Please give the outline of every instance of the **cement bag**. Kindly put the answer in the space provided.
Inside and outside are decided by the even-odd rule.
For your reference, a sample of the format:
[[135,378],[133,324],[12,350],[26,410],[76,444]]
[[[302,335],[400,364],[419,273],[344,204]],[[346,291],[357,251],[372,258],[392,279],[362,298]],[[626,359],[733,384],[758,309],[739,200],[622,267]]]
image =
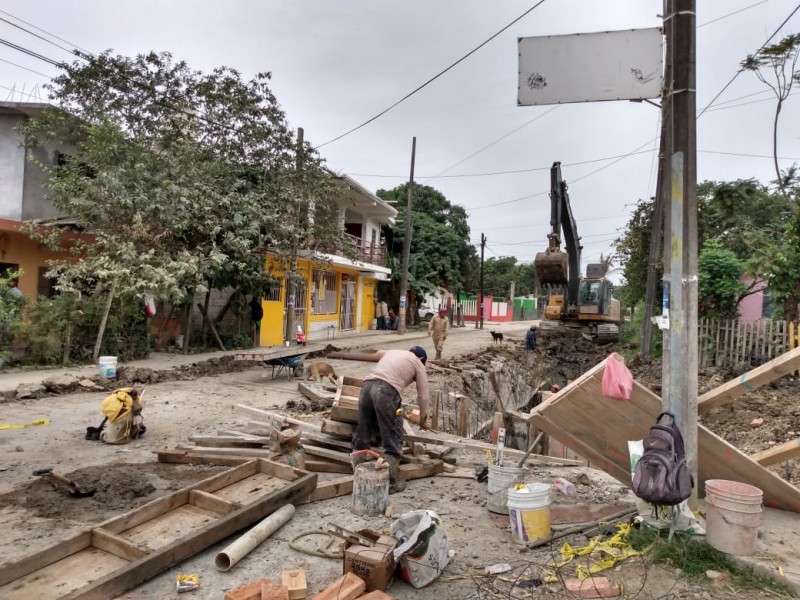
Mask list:
[[631,373],[624,363],[624,358],[620,355],[616,353],[611,353],[606,361],[601,387],[603,396],[621,400],[629,400],[631,396],[633,385],[633,377]]
[[415,588],[423,588],[437,579],[446,567],[451,557],[447,535],[437,514],[429,510],[410,511],[391,524],[390,534],[399,541],[394,551],[394,558],[399,566],[401,578]]
[[[658,530],[674,528],[675,531],[692,535],[705,535],[705,529],[689,507],[686,500],[675,506],[656,506],[634,495],[637,510],[639,514],[636,520],[645,525]],[[635,469],[644,452],[643,440],[628,441],[630,464],[631,480],[633,480]]]

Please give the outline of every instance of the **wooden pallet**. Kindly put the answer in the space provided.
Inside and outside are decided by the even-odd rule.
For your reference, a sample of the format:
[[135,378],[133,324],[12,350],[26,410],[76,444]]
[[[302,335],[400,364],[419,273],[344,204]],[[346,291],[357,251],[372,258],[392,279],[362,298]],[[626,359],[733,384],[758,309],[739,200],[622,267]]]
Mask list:
[[316,488],[317,475],[262,459],[245,461],[221,473],[148,503],[141,507],[111,519],[60,542],[15,561],[0,565],[0,598],[6,600],[53,599],[78,600],[108,600],[132,588],[272,513],[283,505],[307,496]]

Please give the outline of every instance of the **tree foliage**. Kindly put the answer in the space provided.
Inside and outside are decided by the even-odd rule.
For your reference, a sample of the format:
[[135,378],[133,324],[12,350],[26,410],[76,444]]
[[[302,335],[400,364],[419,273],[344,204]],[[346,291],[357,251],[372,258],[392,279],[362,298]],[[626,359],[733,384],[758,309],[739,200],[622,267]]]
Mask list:
[[502,256],[500,257],[491,257],[484,262],[484,287],[486,295],[509,297],[511,289],[511,283],[515,282],[515,296],[521,296],[536,293],[536,277],[533,263],[517,263],[516,257]]
[[698,257],[698,309],[700,316],[711,318],[736,318],[738,311],[738,304],[747,287],[742,279],[744,272],[743,264],[733,251],[724,247],[720,241],[712,239],[705,243]]
[[[470,243],[470,230],[467,220],[467,214],[464,208],[450,203],[442,193],[430,186],[414,185],[412,219],[413,229],[411,247],[411,254],[415,256],[415,278],[452,291],[475,288],[478,263],[475,249]],[[377,196],[386,201],[395,202],[398,212],[398,223],[386,232],[387,249],[397,263],[401,260],[404,240],[407,197],[407,183],[388,190],[377,190]]]
[[[654,203],[653,199],[647,200],[640,199],[622,233],[614,242],[615,248],[614,258],[622,264],[625,283],[624,303],[628,306],[634,306],[645,299],[647,277],[650,268],[649,261],[649,252],[651,236]],[[657,279],[660,286],[663,270],[663,263],[659,252],[658,271]]]

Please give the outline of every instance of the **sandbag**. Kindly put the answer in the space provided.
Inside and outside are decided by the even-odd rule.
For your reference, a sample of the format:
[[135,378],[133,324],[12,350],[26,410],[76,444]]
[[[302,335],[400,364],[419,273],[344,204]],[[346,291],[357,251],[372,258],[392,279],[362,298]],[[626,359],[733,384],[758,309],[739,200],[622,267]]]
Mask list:
[[442,526],[441,520],[435,512],[428,510],[419,510],[405,513],[391,525],[390,534],[399,541],[393,553],[402,579],[417,589],[425,587],[437,579],[446,567],[454,553],[450,551],[447,535]]

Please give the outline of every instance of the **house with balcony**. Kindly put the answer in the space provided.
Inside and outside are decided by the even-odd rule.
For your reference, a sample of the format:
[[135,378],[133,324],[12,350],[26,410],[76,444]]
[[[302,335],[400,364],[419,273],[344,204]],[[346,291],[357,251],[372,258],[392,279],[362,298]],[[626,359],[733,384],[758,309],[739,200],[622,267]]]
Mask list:
[[17,131],[18,126],[48,107],[45,103],[0,102],[0,273],[4,274],[9,271],[22,271],[17,285],[26,297],[35,298],[41,295],[48,296],[54,294],[54,281],[46,277],[49,260],[60,258],[63,254],[52,251],[28,236],[24,231],[22,222],[26,220],[38,220],[56,224],[62,216],[47,198],[43,184],[47,176],[32,157],[44,164],[55,164],[59,157],[59,149],[46,146],[34,149],[26,147],[24,138]]
[[[377,283],[389,280],[391,273],[381,235],[381,226],[394,224],[397,210],[351,178],[346,176],[334,176],[335,192],[332,198],[338,208],[339,221],[355,252],[355,258],[346,257],[343,253],[323,254],[318,261],[310,251],[300,251],[298,262],[298,274],[301,280],[295,287],[294,320],[309,341],[326,341],[339,336],[363,332],[371,328],[376,315]],[[286,318],[289,304],[287,296],[286,273],[275,272],[280,282],[262,301],[264,313],[261,326],[260,346],[280,345],[286,339],[296,339],[296,332],[286,336]]]

